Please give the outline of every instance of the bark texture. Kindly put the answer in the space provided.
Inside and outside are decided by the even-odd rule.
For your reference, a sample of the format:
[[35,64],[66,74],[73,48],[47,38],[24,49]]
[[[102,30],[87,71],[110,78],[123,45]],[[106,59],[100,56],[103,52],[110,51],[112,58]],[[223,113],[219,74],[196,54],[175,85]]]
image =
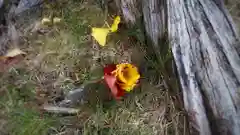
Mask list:
[[[130,13],[135,19],[139,16],[133,12],[132,7],[142,13],[146,32],[151,41],[154,48],[158,48],[162,46],[159,40],[164,34],[165,31],[167,31],[172,51],[177,68],[183,94],[185,108],[189,115],[189,121],[191,129],[191,134],[196,135],[240,135],[240,75],[240,44],[237,33],[232,20],[225,8],[222,0],[143,0],[139,1],[131,0],[121,0],[118,4],[122,6],[124,2],[132,5],[131,7],[120,7],[125,18]],[[133,5],[140,5],[139,4],[143,5],[134,7]],[[134,21],[130,21],[130,23],[135,23]],[[125,10],[129,12],[124,12]]]
[[239,52],[240,46],[237,34],[232,21],[224,8],[223,3],[218,0],[172,0],[168,2],[168,9],[169,17],[168,21],[169,37],[171,40],[172,50],[177,67],[183,91],[183,93],[185,108],[189,114],[191,125],[198,130],[199,134],[206,135],[214,134],[225,135],[238,135],[240,132],[240,114],[239,109],[240,97],[239,93],[240,79],[240,56]]

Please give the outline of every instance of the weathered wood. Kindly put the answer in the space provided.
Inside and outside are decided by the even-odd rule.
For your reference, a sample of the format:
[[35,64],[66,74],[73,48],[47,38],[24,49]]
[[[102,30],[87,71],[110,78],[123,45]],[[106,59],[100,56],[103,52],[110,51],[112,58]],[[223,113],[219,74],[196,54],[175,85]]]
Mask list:
[[153,50],[154,48],[155,53],[160,53],[160,49],[159,45],[161,41],[161,39],[167,31],[167,22],[166,18],[167,14],[166,5],[166,1],[154,0],[116,0],[116,3],[119,9],[121,9],[124,19],[128,24],[133,25],[137,23],[136,21],[139,20],[143,19],[143,23],[145,27],[146,34],[148,42],[153,45]]
[[140,17],[142,12],[141,11],[141,2],[138,1],[140,0],[115,0],[115,2],[117,6],[121,11],[123,15],[125,22],[131,25],[135,24],[138,17]]
[[199,134],[206,135],[210,134],[227,135],[236,135],[240,134],[240,115],[239,108],[240,98],[239,94],[240,78],[240,56],[239,51],[240,45],[237,34],[232,22],[221,1],[213,0],[173,0],[168,1],[169,17],[168,21],[169,27],[169,37],[171,40],[173,54],[177,66],[183,92],[185,107],[190,116],[193,127],[198,130]]
[[147,40],[151,40],[146,42],[150,43],[149,42],[153,45],[153,49],[154,49],[156,54],[161,55],[160,52],[160,48],[159,44],[161,44],[162,40],[162,39],[167,31],[167,22],[166,15],[167,10],[166,9],[166,5],[165,1],[153,0],[143,0],[142,3],[142,9],[144,21],[145,30],[148,37]]
[[[152,40],[152,44],[154,48],[161,46],[159,39],[164,35],[164,31],[167,29],[172,51],[177,68],[182,88],[185,108],[189,115],[190,125],[192,128],[191,133],[194,135],[200,134],[201,135],[240,135],[240,93],[240,44],[237,33],[230,16],[224,7],[222,0],[142,0],[137,2],[142,4],[141,9],[137,9],[143,13],[144,22],[147,35]],[[132,4],[137,1],[125,0],[120,0]],[[134,12],[130,12],[136,20],[137,16],[134,16]],[[125,18],[127,12],[122,12]],[[126,11],[132,11],[130,8]],[[122,8],[122,11],[127,9]]]

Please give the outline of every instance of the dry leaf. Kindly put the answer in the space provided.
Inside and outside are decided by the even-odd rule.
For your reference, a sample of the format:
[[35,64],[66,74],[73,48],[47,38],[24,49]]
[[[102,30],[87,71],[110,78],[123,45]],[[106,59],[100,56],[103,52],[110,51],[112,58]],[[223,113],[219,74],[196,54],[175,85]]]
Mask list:
[[43,18],[41,22],[44,26],[45,25],[51,24],[51,20],[48,18]]
[[53,20],[53,24],[57,24],[61,22],[61,18],[58,17],[54,17]]
[[19,55],[18,56],[6,58],[4,59],[0,59],[0,66],[1,64],[0,68],[0,72],[4,72],[8,70],[12,67],[17,64],[21,61],[23,60],[23,56]]
[[26,53],[22,51],[18,48],[14,48],[14,49],[8,51],[6,55],[4,56],[7,57],[16,57],[14,56],[22,55],[26,54]]
[[0,56],[0,72],[3,72],[7,70],[13,66],[18,63],[23,59],[23,55],[27,54],[26,53],[17,48],[14,49],[10,50],[9,50],[7,54],[3,56]]

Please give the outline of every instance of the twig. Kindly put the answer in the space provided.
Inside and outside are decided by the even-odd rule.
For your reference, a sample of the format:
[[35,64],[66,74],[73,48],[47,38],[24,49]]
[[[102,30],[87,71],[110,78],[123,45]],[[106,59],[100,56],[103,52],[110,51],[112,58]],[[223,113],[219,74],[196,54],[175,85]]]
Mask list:
[[42,109],[47,112],[51,113],[64,114],[77,114],[80,110],[79,109],[71,108],[61,107],[50,105],[43,105],[43,108]]

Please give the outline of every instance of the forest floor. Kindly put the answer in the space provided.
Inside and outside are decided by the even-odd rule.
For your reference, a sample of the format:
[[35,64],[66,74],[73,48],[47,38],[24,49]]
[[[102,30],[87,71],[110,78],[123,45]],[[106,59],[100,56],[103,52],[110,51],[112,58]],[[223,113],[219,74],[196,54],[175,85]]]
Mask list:
[[[131,29],[121,26],[118,31],[109,36],[105,47],[100,46],[91,38],[91,27],[105,27],[113,22],[115,14],[105,11],[97,1],[93,0],[60,0],[60,3],[56,5],[50,3],[45,5],[43,13],[39,19],[34,23],[34,28],[30,32],[24,33],[20,48],[27,54],[23,61],[11,68],[6,73],[0,73],[0,134],[3,135],[102,135],[185,135],[187,131],[187,125],[186,116],[180,100],[181,94],[178,90],[169,90],[164,79],[163,80],[160,64],[155,58],[148,54],[144,43],[140,42],[143,37],[141,30],[137,28]],[[65,94],[80,87],[84,84],[97,80],[103,76],[103,70],[104,66],[114,63],[114,64],[125,62],[132,63],[138,67],[141,73],[141,78],[140,85],[127,95],[120,101],[105,99],[104,95],[108,88],[98,83],[89,88],[88,99],[88,103],[75,105],[74,108],[81,111],[75,115],[63,115],[42,111],[42,107],[47,104],[58,105],[58,101],[63,100]],[[42,18],[51,16],[55,16],[62,19],[59,24],[49,26],[41,25]],[[234,19],[240,22],[240,12],[236,12],[240,3],[235,6],[229,6]],[[164,62],[170,62],[172,57],[165,57]],[[173,80],[172,85],[177,85],[177,80]],[[229,5],[236,5],[230,2]]]
[[[114,33],[109,36],[106,47],[99,46],[91,37],[91,27],[107,27],[106,23],[111,24],[115,15],[107,12],[100,8],[100,4],[92,0],[70,0],[61,2],[56,5],[50,3],[45,5],[43,14],[35,23],[34,29],[24,34],[21,46],[21,50],[27,53],[25,59],[1,75],[0,86],[0,91],[1,95],[0,100],[0,134],[5,135],[9,134],[14,135],[42,135],[46,134],[57,135],[156,135],[184,134],[186,127],[185,115],[182,108],[176,105],[180,93],[168,91],[159,71],[158,62],[153,58],[147,55],[145,46],[133,38],[141,39],[141,31],[138,29],[128,29],[124,27],[120,27],[117,33]],[[58,101],[65,97],[63,95],[69,91],[77,89],[83,84],[103,77],[103,67],[108,64],[127,62],[135,64],[139,69],[141,73],[141,82],[139,86],[120,101],[110,100],[106,100],[99,95],[104,95],[104,91],[109,91],[107,87],[104,87],[100,84],[96,84],[88,91],[99,91],[102,93],[94,92],[88,92],[88,103],[74,106],[75,109],[80,109],[79,113],[75,115],[64,115],[48,113],[42,111],[42,106],[47,104],[56,105]],[[49,26],[40,25],[43,17],[55,16],[61,18],[61,23]],[[165,61],[171,61],[170,57],[169,59]]]

